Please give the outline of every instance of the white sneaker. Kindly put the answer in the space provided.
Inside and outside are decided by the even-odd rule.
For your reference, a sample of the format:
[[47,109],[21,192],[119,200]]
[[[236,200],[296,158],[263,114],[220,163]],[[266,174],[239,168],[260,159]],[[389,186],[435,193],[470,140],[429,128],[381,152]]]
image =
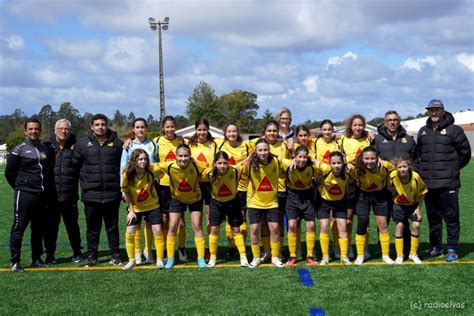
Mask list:
[[146,260],[145,259],[145,263],[155,263],[155,262],[154,258],[153,253],[150,252],[150,253],[144,251],[143,253],[143,257],[144,256]]
[[274,257],[273,259],[272,257],[271,263],[277,267],[280,268],[284,267],[284,265],[279,257]]
[[366,260],[371,258],[371,255],[367,246],[366,246],[364,250],[364,259]]
[[264,252],[263,256],[260,259],[261,263],[262,262],[270,261],[271,257],[271,252]]
[[392,259],[388,256],[382,256],[382,259],[385,264],[393,264],[395,263],[393,259]]
[[140,252],[136,252],[135,255],[135,264],[138,265],[142,263],[142,256]]
[[322,258],[319,264],[322,265],[328,265],[329,263],[329,257],[322,257]]
[[156,268],[157,268],[159,269],[164,268],[164,263],[162,259],[157,259],[156,262]]
[[186,261],[188,260],[186,252],[186,249],[184,248],[179,248],[178,246],[178,257],[179,261]]
[[357,256],[356,260],[355,260],[354,264],[358,265],[362,265],[364,262],[364,256]]
[[129,270],[133,269],[136,265],[135,261],[130,261],[121,269],[125,270]]
[[397,256],[396,261],[395,259],[395,264],[403,264],[404,258],[402,257]]
[[216,258],[210,258],[208,262],[207,266],[213,268],[211,267],[215,267],[216,263]]
[[349,259],[348,257],[342,257],[340,260],[340,262],[344,265],[350,265],[352,264]]
[[249,267],[249,263],[247,258],[245,257],[241,257],[240,260],[240,266],[243,267]]
[[335,259],[340,259],[341,256],[340,249],[339,247],[333,246],[333,255]]
[[417,254],[413,254],[412,256],[410,253],[409,258],[409,260],[411,260],[416,264],[422,264],[422,262],[418,256]]
[[351,259],[353,259],[355,257],[353,249],[353,247],[351,246],[348,247],[347,257]]
[[261,264],[262,260],[259,258],[254,258],[250,264],[249,267],[251,268],[255,268],[259,265]]

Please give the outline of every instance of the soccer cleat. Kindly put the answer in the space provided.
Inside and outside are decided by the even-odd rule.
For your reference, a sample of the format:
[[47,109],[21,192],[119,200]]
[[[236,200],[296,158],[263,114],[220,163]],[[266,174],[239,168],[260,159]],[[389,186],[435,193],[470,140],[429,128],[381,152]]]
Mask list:
[[353,259],[355,257],[354,252],[352,246],[349,246],[348,248],[347,257],[351,259]]
[[10,271],[13,272],[25,272],[25,271],[20,264],[20,262],[15,262],[10,265]]
[[199,258],[197,259],[198,265],[198,267],[201,268],[206,268],[208,267],[206,263],[204,258]]
[[72,262],[76,263],[80,263],[83,259],[84,261],[84,256],[82,254],[78,254],[80,255],[73,256],[71,260],[72,260]]
[[132,270],[136,265],[135,261],[130,261],[121,269],[126,270]]
[[42,262],[44,261],[40,258],[35,260],[31,263],[31,267],[33,267],[46,268],[50,266],[50,265],[44,262]]
[[351,263],[349,258],[347,257],[342,257],[340,260],[341,264],[346,265],[350,265],[353,263]]
[[396,261],[395,259],[395,264],[403,264],[404,258],[403,256],[397,256]]
[[236,253],[236,248],[234,247],[229,247],[227,251],[226,256],[227,259],[231,259],[235,258],[237,251]]
[[251,268],[255,268],[262,263],[262,262],[261,258],[254,258],[250,264],[249,267]]
[[57,262],[54,255],[47,255],[45,260],[45,264],[52,265],[57,263]]
[[382,259],[385,264],[393,264],[395,263],[393,259],[392,259],[388,256],[382,256]]
[[183,248],[178,247],[178,257],[179,261],[186,261],[188,260],[186,252],[186,250],[183,246]]
[[319,264],[322,265],[328,265],[329,263],[329,257],[322,257],[322,258]]
[[157,268],[159,269],[164,268],[164,263],[162,259],[157,259],[156,262],[156,268]]
[[341,254],[340,253],[340,248],[335,246],[333,246],[333,255],[335,259],[340,259]]
[[145,252],[144,250],[143,255],[145,258],[145,263],[155,263],[155,260],[152,252]]
[[428,258],[433,258],[438,257],[443,255],[443,251],[440,247],[434,246],[428,251],[423,254],[423,257]]
[[418,256],[417,254],[410,254],[408,258],[410,259],[408,260],[412,260],[415,264],[422,264],[422,262]]
[[364,256],[357,256],[356,261],[355,259],[354,264],[358,265],[362,265],[364,262]]
[[314,266],[318,265],[318,262],[313,258],[315,257],[308,257],[307,256],[306,265],[310,266]]
[[249,267],[249,263],[247,258],[245,257],[241,257],[240,260],[240,266],[243,267]]
[[371,258],[371,255],[367,246],[366,246],[364,250],[364,259],[367,260]]
[[168,258],[167,261],[166,265],[163,267],[166,269],[172,269],[174,265],[174,258]]
[[121,266],[123,264],[121,259],[117,256],[113,256],[109,262],[111,265],[116,266]]
[[135,261],[136,265],[140,265],[142,262],[142,256],[140,252],[136,252],[135,255]]
[[285,267],[284,266],[284,265],[279,257],[274,257],[276,258],[272,258],[271,263],[275,266],[279,268]]
[[448,249],[448,255],[446,259],[447,262],[454,262],[458,260],[458,256],[455,250],[453,249]]
[[87,262],[85,266],[86,267],[90,267],[97,266],[98,264],[98,260],[94,258],[88,258]]
[[261,262],[265,262],[270,261],[271,257],[271,252],[267,251],[265,251],[263,255],[260,259]]
[[296,266],[297,262],[297,258],[295,257],[290,257],[288,261],[287,261],[285,265],[288,266]]
[[215,267],[216,263],[216,258],[210,258],[208,262],[207,266],[211,268],[214,267]]

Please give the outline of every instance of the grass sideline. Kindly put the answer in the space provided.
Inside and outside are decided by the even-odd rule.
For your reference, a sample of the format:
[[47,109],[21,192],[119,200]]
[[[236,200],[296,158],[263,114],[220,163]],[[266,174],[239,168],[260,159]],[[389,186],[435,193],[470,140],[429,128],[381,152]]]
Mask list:
[[[158,271],[147,265],[130,272],[107,266],[108,256],[105,233],[101,237],[101,259],[100,270],[85,271],[77,265],[70,262],[71,253],[63,223],[59,235],[56,267],[63,271],[40,270],[19,274],[0,272],[0,314],[51,313],[93,313],[116,314],[134,313],[145,314],[157,313],[174,314],[288,314],[303,315],[308,314],[311,308],[323,308],[328,315],[347,314],[407,314],[419,313],[424,314],[439,313],[474,314],[472,303],[474,262],[474,208],[471,195],[474,190],[474,160],[462,172],[462,186],[460,195],[461,213],[461,260],[459,264],[446,264],[438,259],[426,261],[426,265],[418,266],[411,265],[393,266],[381,265],[376,234],[370,233],[370,249],[374,258],[361,267],[343,267],[335,263],[325,267],[308,268],[316,286],[308,288],[301,286],[296,268],[279,269],[269,266],[251,270],[237,267],[238,260],[227,262],[221,259],[215,269],[196,270],[194,261],[176,266],[173,271]],[[0,169],[0,208],[4,216],[0,216],[0,268],[7,269],[9,261],[8,239],[12,218],[12,191],[5,181],[3,165]],[[429,248],[426,213],[423,213],[420,252]],[[29,231],[24,240],[22,260],[26,268],[29,261]],[[195,251],[188,225],[188,253],[193,259]],[[85,240],[85,219],[81,210],[80,217],[81,235]],[[223,236],[219,249],[220,259],[224,256],[226,243]],[[391,254],[394,255],[393,222],[391,226]],[[297,268],[306,268],[304,263],[299,263]],[[125,260],[124,243],[122,239],[121,244]],[[123,236],[125,224],[120,227]],[[250,246],[246,251],[251,258]],[[372,232],[376,231],[372,220]],[[320,250],[318,238],[316,248]]]

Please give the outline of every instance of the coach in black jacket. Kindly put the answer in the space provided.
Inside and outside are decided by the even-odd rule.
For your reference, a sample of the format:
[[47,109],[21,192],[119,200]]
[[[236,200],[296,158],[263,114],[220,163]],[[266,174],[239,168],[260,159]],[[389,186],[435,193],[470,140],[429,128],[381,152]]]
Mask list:
[[120,164],[123,142],[118,138],[117,134],[108,128],[108,121],[106,116],[102,114],[95,114],[91,122],[91,130],[87,137],[80,139],[75,146],[73,160],[74,167],[80,170],[80,182],[82,194],[82,200],[84,204],[87,224],[88,261],[87,266],[97,265],[98,250],[102,219],[104,220],[110,249],[112,257],[110,263],[114,265],[121,264],[119,253],[119,243],[118,212],[121,199],[120,184]]
[[54,172],[55,188],[55,198],[48,203],[48,225],[45,233],[46,263],[51,264],[55,263],[55,253],[60,221],[62,216],[73,253],[72,261],[79,263],[82,259],[80,229],[78,223],[78,209],[77,205],[78,197],[78,184],[79,172],[72,166],[73,150],[76,143],[76,138],[74,134],[71,134],[71,123],[66,119],[61,119],[56,122],[54,132],[55,136],[44,142],[54,150],[55,156]]
[[471,149],[464,131],[458,126],[454,125],[454,118],[451,113],[445,111],[443,103],[439,100],[431,100],[426,108],[429,114],[426,125],[419,130],[417,137],[417,151],[419,156],[418,169],[428,188],[425,200],[429,225],[431,249],[429,253],[431,257],[442,255],[442,219],[446,222],[447,229],[448,251],[447,262],[456,261],[459,244],[460,225],[459,216],[459,205],[458,196],[460,185],[460,169],[467,165],[471,157]]

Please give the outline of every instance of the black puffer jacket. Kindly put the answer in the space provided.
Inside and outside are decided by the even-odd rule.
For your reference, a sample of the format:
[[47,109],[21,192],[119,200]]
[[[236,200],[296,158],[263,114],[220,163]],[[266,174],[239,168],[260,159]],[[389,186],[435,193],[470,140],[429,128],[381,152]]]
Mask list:
[[394,139],[389,135],[387,131],[385,126],[382,124],[378,126],[378,135],[376,135],[374,142],[374,146],[382,159],[387,160],[393,159],[395,157],[405,154],[409,155],[411,159],[415,161],[417,157],[416,150],[416,145],[415,141],[412,136],[407,135],[406,130],[401,126],[398,127],[397,133]]
[[460,169],[469,163],[471,156],[471,148],[463,129],[458,126],[454,125],[454,118],[451,113],[445,111],[445,114],[440,122],[439,126],[434,130],[432,126],[431,118],[428,118],[426,125],[419,130],[417,137],[417,150],[419,157],[418,165],[417,167],[421,176],[426,183],[429,189],[436,189],[440,188],[453,189],[460,187]]
[[54,150],[55,156],[54,174],[55,186],[55,194],[58,202],[62,202],[69,201],[74,202],[78,200],[78,185],[79,173],[77,169],[73,168],[72,162],[73,156],[73,149],[76,142],[76,137],[72,133],[62,149],[54,136],[49,140],[43,142]]
[[83,202],[88,202],[105,203],[114,201],[121,198],[120,185],[120,161],[122,152],[123,142],[118,138],[116,133],[107,129],[105,141],[101,146],[94,134],[90,131],[87,137],[78,140],[74,148],[73,161],[73,167],[80,171],[80,180],[82,195],[81,197]]

